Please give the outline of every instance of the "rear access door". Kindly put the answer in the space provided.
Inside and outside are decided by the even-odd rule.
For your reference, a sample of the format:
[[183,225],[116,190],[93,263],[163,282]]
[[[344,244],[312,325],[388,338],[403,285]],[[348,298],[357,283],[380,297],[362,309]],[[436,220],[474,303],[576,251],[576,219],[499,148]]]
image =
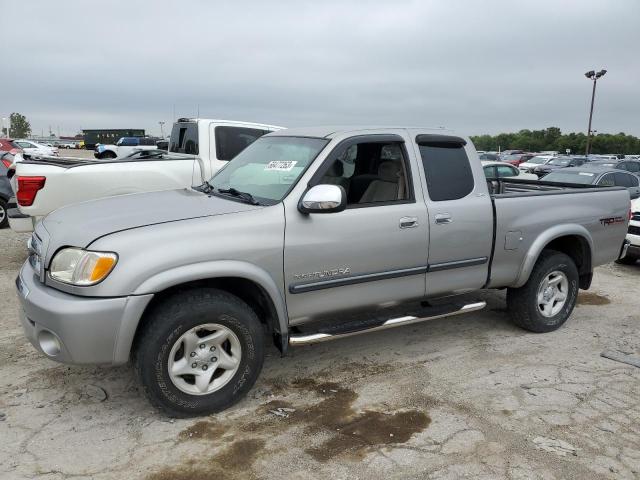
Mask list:
[[421,161],[421,173],[426,194],[429,216],[429,245],[426,296],[453,294],[480,288],[486,284],[494,235],[494,213],[482,167],[473,148],[462,138],[448,135],[415,133],[416,155]]

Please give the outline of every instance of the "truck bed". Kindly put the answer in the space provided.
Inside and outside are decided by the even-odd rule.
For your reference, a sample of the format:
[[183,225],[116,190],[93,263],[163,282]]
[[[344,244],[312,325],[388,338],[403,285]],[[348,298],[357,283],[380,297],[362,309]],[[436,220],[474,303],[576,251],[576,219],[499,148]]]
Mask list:
[[[150,154],[145,154],[112,159],[84,159],[73,157],[39,156],[33,156],[28,159],[24,159],[21,163],[25,164],[46,165],[55,166],[63,168],[71,168],[89,165],[112,164],[135,162],[187,160],[193,161],[196,156],[174,153],[161,152],[169,158]],[[155,152],[159,150],[149,150]]]
[[[526,278],[523,274],[523,256],[526,251],[525,264],[534,260],[532,252],[553,241],[556,229],[558,236],[572,235],[582,238],[592,238],[593,244],[583,245],[585,261],[597,266],[618,257],[622,245],[610,240],[614,238],[622,238],[627,226],[630,204],[629,193],[626,188],[512,179],[500,179],[487,181],[494,210],[494,246],[488,287],[521,286]],[[541,231],[547,232],[544,237],[539,236]]]
[[520,179],[502,178],[500,179],[489,179],[487,182],[490,193],[493,197],[500,196],[511,196],[550,194],[567,193],[568,191],[572,193],[601,191],[603,189],[609,189],[624,190],[624,187],[606,187],[594,185],[570,183],[546,182],[543,180],[530,180]]

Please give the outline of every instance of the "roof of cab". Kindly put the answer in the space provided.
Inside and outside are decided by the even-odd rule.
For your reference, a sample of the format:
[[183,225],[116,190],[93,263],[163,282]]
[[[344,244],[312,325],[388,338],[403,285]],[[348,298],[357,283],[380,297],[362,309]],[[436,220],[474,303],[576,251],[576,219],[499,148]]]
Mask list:
[[295,136],[304,137],[327,138],[346,133],[365,134],[370,131],[374,131],[378,132],[382,130],[397,130],[414,129],[424,131],[428,131],[441,134],[445,133],[453,135],[455,132],[441,128],[428,128],[416,126],[384,126],[370,125],[360,126],[330,125],[327,126],[296,127],[269,133],[268,136]]

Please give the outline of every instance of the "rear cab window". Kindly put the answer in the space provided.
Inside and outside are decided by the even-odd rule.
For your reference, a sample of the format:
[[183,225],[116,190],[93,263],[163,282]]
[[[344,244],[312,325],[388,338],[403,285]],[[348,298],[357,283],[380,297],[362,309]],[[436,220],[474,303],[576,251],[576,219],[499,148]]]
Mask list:
[[470,194],[474,188],[474,179],[469,160],[464,147],[466,143],[462,138],[450,136],[429,134],[427,135],[418,135],[416,139],[419,149],[424,169],[429,197],[433,201],[443,201],[460,199]]
[[199,153],[199,139],[197,122],[178,122],[173,125],[169,145],[169,151],[172,152],[196,155]]
[[267,130],[243,127],[227,126],[216,126],[214,130],[216,154],[216,159],[226,161],[230,160],[252,143],[259,138],[270,131]]

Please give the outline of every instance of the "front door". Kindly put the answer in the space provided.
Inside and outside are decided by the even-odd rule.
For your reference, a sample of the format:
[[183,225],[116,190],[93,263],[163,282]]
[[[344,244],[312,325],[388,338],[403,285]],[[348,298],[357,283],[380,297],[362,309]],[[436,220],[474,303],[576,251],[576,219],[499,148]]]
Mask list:
[[402,300],[420,298],[424,295],[428,245],[428,225],[426,208],[421,190],[414,188],[411,162],[403,138],[397,135],[368,135],[350,138],[340,143],[328,157],[313,177],[310,186],[317,184],[337,184],[346,190],[348,201],[347,209],[338,213],[304,215],[297,210],[295,200],[286,204],[286,225],[284,266],[286,295],[290,324],[294,325],[328,316],[339,311],[391,306]]

